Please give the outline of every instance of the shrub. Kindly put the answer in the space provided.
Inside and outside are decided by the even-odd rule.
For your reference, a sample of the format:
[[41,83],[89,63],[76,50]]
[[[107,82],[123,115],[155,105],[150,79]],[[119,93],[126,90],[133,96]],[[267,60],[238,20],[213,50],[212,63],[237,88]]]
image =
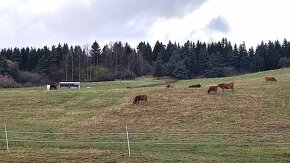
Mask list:
[[18,82],[23,83],[30,83],[35,85],[39,85],[41,80],[41,76],[37,73],[33,73],[25,71],[21,71],[18,76]]
[[136,75],[132,72],[128,70],[123,70],[125,71],[120,71],[116,72],[116,79],[127,80],[131,80],[136,78]]
[[99,76],[99,81],[111,81],[115,80],[116,76],[115,73],[104,73]]
[[14,79],[14,78],[11,77],[6,75],[7,76],[0,75],[0,87],[5,88],[14,88],[19,86]]

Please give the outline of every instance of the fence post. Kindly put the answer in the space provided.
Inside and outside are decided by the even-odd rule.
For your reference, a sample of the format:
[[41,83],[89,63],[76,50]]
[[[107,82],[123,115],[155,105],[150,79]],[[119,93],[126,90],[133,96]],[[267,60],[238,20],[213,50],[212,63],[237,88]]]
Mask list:
[[6,146],[8,153],[9,151],[9,147],[8,140],[8,136],[7,131],[6,124],[4,124],[5,130]]
[[129,158],[131,155],[130,148],[130,144],[129,137],[128,128],[126,124],[126,134],[127,138],[128,150],[128,154]]

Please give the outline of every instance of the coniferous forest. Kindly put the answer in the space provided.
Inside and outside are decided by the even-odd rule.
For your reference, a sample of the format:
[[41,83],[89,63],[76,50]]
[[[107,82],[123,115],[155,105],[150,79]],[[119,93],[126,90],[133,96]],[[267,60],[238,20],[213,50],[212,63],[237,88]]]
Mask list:
[[163,43],[158,40],[153,46],[145,42],[140,42],[135,50],[128,43],[116,42],[112,42],[102,47],[100,47],[97,41],[83,46],[71,46],[67,44],[58,44],[51,47],[35,48],[31,47],[23,48],[7,48],[1,49],[0,56],[0,87],[12,87],[31,86],[49,84],[55,83],[61,81],[103,81],[121,79],[133,79],[136,77],[146,75],[152,75],[156,77],[169,76],[180,79],[185,79],[205,77],[218,77],[229,76],[274,69],[290,66],[290,43],[285,38],[282,43],[278,41],[261,42],[255,49],[253,47],[247,48],[245,43],[239,45],[233,44],[224,37],[221,41],[209,43],[188,41],[182,45],[174,42]]

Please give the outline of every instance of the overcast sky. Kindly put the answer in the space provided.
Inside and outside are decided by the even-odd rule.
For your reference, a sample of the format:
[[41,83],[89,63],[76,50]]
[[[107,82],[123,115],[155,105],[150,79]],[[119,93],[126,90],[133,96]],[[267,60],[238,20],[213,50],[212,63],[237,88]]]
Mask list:
[[167,45],[168,40],[179,42],[181,45],[188,40],[196,41],[199,40],[207,42],[220,40],[224,37],[233,42],[239,44],[245,41],[247,47],[255,46],[263,40],[267,42],[270,40],[278,40],[282,42],[284,38],[290,41],[290,23],[289,18],[290,12],[289,8],[290,4],[290,0],[0,0],[0,48],[17,47],[39,47],[55,45],[59,43],[67,43],[71,45],[82,45],[96,41],[103,45],[113,41],[118,41],[127,42],[134,47],[141,41],[148,41],[153,46],[158,39]]

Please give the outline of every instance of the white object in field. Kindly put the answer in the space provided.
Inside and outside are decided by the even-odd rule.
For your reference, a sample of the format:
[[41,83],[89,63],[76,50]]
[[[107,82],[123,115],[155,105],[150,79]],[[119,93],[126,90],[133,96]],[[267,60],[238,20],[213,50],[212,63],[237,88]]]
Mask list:
[[8,140],[8,136],[7,131],[6,124],[4,124],[5,132],[6,144],[6,148],[9,153],[9,147]]
[[126,135],[127,139],[128,151],[128,156],[130,157],[131,156],[130,145],[129,137],[128,128],[126,124]]
[[47,91],[51,90],[50,89],[50,85],[47,85]]

